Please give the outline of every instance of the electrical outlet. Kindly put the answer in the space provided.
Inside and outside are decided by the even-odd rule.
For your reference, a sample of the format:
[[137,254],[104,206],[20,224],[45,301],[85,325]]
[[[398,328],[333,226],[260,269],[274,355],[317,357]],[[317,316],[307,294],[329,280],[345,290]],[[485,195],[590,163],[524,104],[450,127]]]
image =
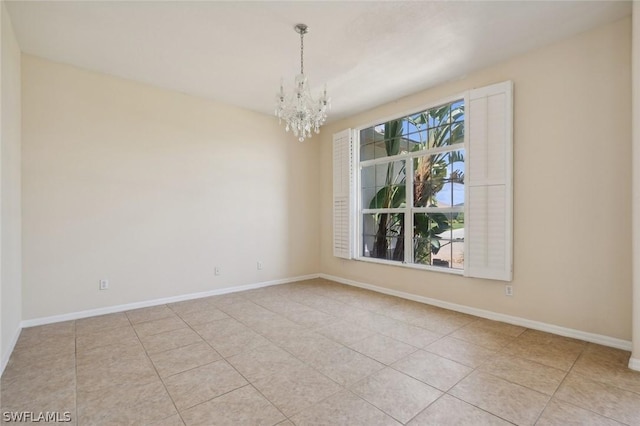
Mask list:
[[214,270],[214,274],[217,276],[221,274],[221,270],[220,267],[215,267]]
[[103,279],[99,280],[99,289],[102,290],[107,290],[109,287],[109,281],[106,279]]
[[508,296],[513,296],[513,286],[511,285],[505,285],[505,295]]
[[262,261],[258,261],[257,264],[257,268],[258,270],[262,270],[263,268],[263,263]]

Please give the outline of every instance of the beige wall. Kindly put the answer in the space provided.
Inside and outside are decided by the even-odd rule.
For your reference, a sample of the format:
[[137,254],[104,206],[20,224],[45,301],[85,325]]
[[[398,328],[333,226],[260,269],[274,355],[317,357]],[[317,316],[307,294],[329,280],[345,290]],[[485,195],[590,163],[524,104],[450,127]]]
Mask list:
[[[284,131],[275,118],[185,95],[23,55],[23,124],[24,320],[79,311],[317,273],[319,269],[319,200],[317,193],[319,173],[317,137],[302,145]],[[98,291],[98,280],[109,278],[110,290]],[[256,270],[257,260],[264,262],[264,270]],[[219,276],[213,275],[215,266],[222,268]]]
[[[322,233],[321,269],[323,273],[440,300],[627,340],[631,338],[631,204],[629,199],[631,176],[630,19],[628,18],[470,75],[465,78],[397,101],[326,127],[322,134]],[[505,80],[514,80],[514,297],[504,297],[504,282],[491,281],[334,258],[331,249],[331,134],[348,127],[357,127],[464,91]]]
[[1,174],[0,201],[0,233],[1,237],[0,258],[0,335],[0,352],[3,368],[7,360],[20,327],[21,313],[21,185],[20,181],[21,111],[21,93],[20,52],[4,2],[0,5],[1,25],[1,104],[0,125],[1,131],[0,170]]
[[633,4],[632,27],[632,74],[633,78],[632,85],[633,101],[632,114],[633,160],[632,158],[633,180],[632,206],[633,222],[633,335],[632,339],[633,345],[633,351],[629,366],[634,369],[640,371],[640,2],[636,1]]

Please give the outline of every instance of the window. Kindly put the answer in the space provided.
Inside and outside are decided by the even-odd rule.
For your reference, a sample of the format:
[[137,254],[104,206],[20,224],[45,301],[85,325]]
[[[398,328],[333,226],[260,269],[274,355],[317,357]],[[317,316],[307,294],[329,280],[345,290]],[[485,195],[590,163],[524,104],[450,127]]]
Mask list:
[[464,265],[464,199],[465,151],[464,147],[465,107],[463,98],[455,101],[359,130],[359,208],[360,251],[359,256],[420,265],[425,265],[462,270]]
[[461,273],[465,276],[510,281],[512,277],[512,217],[513,83],[509,81],[473,90],[424,110],[352,131],[348,129],[333,136],[333,250],[336,257]]

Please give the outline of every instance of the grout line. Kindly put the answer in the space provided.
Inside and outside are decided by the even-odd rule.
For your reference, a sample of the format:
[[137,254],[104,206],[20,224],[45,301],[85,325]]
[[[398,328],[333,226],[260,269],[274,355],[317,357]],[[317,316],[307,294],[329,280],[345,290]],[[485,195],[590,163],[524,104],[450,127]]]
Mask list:
[[[286,420],[290,419],[282,412],[282,410],[277,406],[270,400],[258,389],[254,386],[252,382],[235,367],[232,363],[227,360],[227,358],[217,351],[209,341],[208,341],[189,324],[187,324],[192,331],[194,332],[213,350],[220,355],[222,360],[223,360],[237,372],[247,383],[247,385],[241,387],[233,390],[239,389],[243,387],[250,386],[257,392],[279,412]],[[228,315],[230,315],[226,312],[222,311],[218,306],[214,308],[218,310]],[[219,395],[205,402],[208,402],[223,395]],[[230,358],[234,356],[239,354],[233,354]],[[230,319],[234,317],[229,316]],[[254,348],[253,350],[258,348]]]
[[564,376],[561,381],[556,388],[553,393],[545,404],[543,408],[540,412],[535,421],[534,424],[538,422],[546,410],[550,403],[554,398],[559,389],[560,389],[566,380],[576,363],[582,356],[586,348],[586,344],[573,362],[570,368],[566,371]]
[[75,414],[75,422],[76,426],[80,425],[79,417],[78,398],[78,364],[77,360],[78,356],[77,347],[77,324],[75,319],[73,323],[74,331],[74,372],[75,390],[74,394]]
[[[626,424],[620,420],[614,419],[607,415],[597,412],[593,410],[589,407],[580,406],[576,404],[559,399],[558,401],[590,412],[602,417],[609,419],[622,424]],[[571,367],[567,372],[561,383],[557,388],[549,402],[555,397],[555,395],[567,378],[579,360],[583,356],[587,348],[587,344],[585,346],[580,354],[573,363]],[[595,380],[576,372],[572,372],[576,375],[578,375],[586,379],[608,387],[610,387],[624,391],[631,392],[621,388]]]
[[[128,315],[127,316],[125,310],[125,314],[131,325],[140,345],[142,346],[144,353],[155,372],[172,404],[181,421],[185,424],[184,420],[179,410],[178,409],[173,397],[168,390],[165,383],[163,379],[160,375],[155,365],[146,350],[135,327]],[[162,420],[161,418],[157,421]]]
[[509,423],[514,425],[518,424],[501,416],[495,413],[489,411],[485,409],[470,402],[464,400],[454,395],[447,393],[447,395],[458,400],[462,402],[470,405],[492,416],[496,417]]
[[419,416],[443,397],[447,393],[443,392],[442,391],[441,395],[421,410],[415,415],[406,422],[405,424],[408,424]]
[[254,384],[245,378],[251,387],[257,392],[270,404],[284,416],[285,420],[282,420],[278,422],[278,424],[290,419],[290,416],[288,416],[273,402],[257,388]]

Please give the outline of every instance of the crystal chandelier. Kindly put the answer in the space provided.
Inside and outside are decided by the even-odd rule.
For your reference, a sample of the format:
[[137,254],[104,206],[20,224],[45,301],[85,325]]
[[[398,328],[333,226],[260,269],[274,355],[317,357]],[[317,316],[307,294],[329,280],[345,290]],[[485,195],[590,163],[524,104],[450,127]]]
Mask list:
[[286,131],[291,130],[301,143],[306,138],[311,137],[311,130],[314,129],[315,133],[319,133],[319,128],[325,121],[327,117],[327,112],[330,108],[330,99],[327,97],[326,86],[323,94],[317,102],[312,96],[309,89],[307,79],[304,73],[304,64],[303,60],[304,50],[303,36],[308,32],[308,26],[304,24],[297,24],[294,28],[297,33],[300,34],[300,72],[295,79],[295,86],[292,93],[285,95],[283,84],[281,83],[279,92],[277,96],[275,115],[279,118],[279,122],[285,121],[285,127]]

